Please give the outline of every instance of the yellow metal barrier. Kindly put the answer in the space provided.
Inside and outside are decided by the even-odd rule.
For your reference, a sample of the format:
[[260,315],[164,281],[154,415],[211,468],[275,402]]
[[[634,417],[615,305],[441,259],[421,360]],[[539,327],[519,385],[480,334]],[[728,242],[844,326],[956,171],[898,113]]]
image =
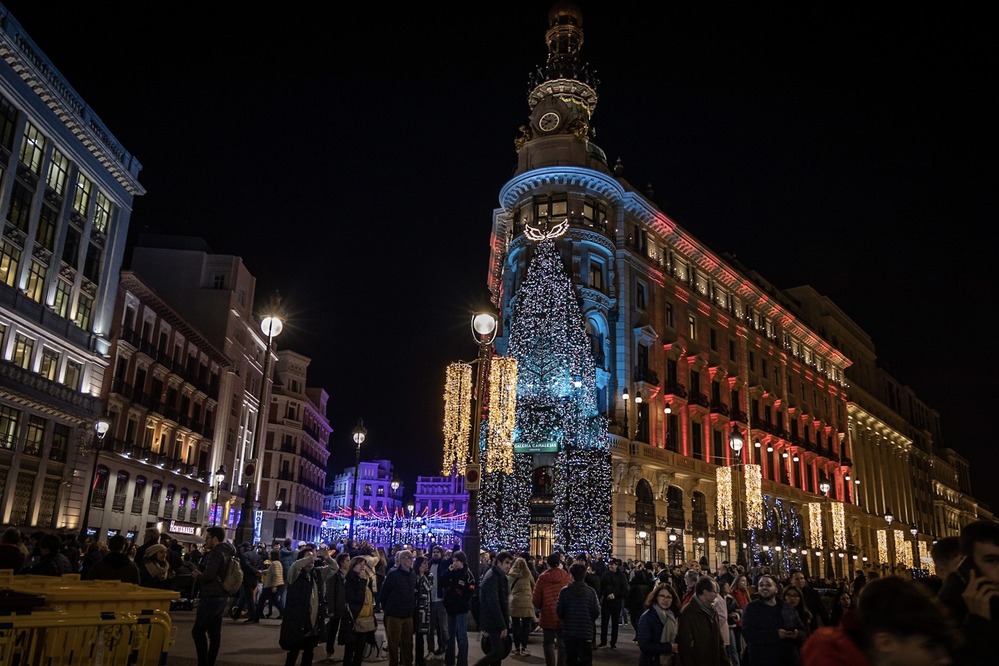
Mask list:
[[161,611],[152,611],[140,614],[48,611],[44,610],[20,615],[0,616],[0,664],[35,664],[48,666],[85,664],[94,666],[157,665],[165,664],[169,650],[176,638],[169,614]]

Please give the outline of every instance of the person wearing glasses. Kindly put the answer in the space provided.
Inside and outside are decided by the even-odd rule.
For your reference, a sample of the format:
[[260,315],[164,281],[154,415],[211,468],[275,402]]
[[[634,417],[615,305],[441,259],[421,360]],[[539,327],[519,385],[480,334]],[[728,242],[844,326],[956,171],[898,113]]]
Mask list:
[[200,573],[195,576],[200,590],[195,620],[191,631],[197,654],[198,666],[214,666],[220,649],[221,634],[224,612],[229,600],[229,594],[224,591],[221,582],[228,561],[237,555],[234,546],[225,540],[225,530],[214,525],[206,530],[205,545],[206,554],[202,560]]

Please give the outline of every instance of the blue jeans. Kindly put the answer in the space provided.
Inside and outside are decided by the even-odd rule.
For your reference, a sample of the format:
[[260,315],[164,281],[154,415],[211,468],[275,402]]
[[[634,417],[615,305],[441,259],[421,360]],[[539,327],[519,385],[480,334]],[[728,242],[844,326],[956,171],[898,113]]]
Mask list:
[[[468,666],[468,647],[467,624],[467,613],[462,613],[455,615],[448,613],[448,641],[445,653],[445,666]],[[455,645],[457,642],[457,660],[455,653]]]
[[214,666],[219,651],[224,612],[229,602],[229,597],[222,596],[216,597],[202,597],[198,600],[195,619],[191,632],[198,659],[198,666]]
[[448,641],[448,617],[443,605],[443,601],[432,601],[430,608],[430,630],[428,636],[428,648],[430,651],[442,653]]

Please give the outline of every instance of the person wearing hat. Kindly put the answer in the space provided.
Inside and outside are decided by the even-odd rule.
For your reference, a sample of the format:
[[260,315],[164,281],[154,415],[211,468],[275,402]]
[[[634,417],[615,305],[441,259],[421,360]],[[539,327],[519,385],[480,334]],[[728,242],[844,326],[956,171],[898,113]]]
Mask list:
[[167,546],[157,543],[149,545],[145,550],[143,558],[139,565],[139,584],[144,587],[163,589],[172,589],[172,581],[173,573],[167,560]]

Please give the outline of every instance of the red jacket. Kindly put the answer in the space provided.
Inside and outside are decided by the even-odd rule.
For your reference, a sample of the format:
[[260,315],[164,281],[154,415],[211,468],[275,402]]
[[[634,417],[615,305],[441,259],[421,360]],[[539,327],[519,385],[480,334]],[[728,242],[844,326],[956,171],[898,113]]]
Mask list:
[[556,609],[559,592],[573,581],[571,576],[564,568],[549,568],[540,574],[535,584],[535,588],[532,597],[532,602],[535,607],[540,609],[539,624],[541,628],[550,630],[561,629],[563,625],[557,614]]
[[867,657],[840,627],[822,627],[811,634],[806,640],[801,650],[801,666],[872,666]]

